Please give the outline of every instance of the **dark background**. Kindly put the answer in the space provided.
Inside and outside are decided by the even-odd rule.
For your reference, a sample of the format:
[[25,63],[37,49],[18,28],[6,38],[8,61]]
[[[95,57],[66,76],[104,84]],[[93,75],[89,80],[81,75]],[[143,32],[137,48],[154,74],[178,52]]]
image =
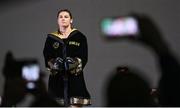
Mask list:
[[[156,63],[156,59],[154,53],[150,50],[140,44],[134,42],[124,41],[119,41],[109,42],[105,41],[101,34],[100,27],[100,22],[102,18],[109,17],[126,15],[132,12],[149,15],[153,19],[160,29],[163,34],[164,38],[173,52],[179,60],[180,50],[180,45],[179,47],[180,39],[180,29],[179,31],[180,25],[180,1],[178,0],[5,0],[0,2],[0,67],[1,71],[3,66],[5,53],[9,50],[11,50],[16,58],[24,58],[33,57],[38,59],[40,63],[42,70],[46,71],[44,65],[43,53],[42,53],[47,33],[57,30],[56,20],[56,16],[58,9],[66,8],[70,9],[74,17],[74,26],[86,35],[88,40],[89,50],[89,59],[88,63],[85,68],[85,78],[88,89],[92,97],[93,106],[105,106],[105,97],[104,90],[105,92],[106,81],[111,73],[113,69],[119,65],[129,65],[139,69],[142,73],[138,73],[145,77],[151,86],[152,87],[157,87],[158,82],[161,74],[160,74],[158,65]],[[4,81],[2,74],[0,74],[0,93],[2,93],[2,89]],[[45,78],[46,84],[47,82],[47,78]]]

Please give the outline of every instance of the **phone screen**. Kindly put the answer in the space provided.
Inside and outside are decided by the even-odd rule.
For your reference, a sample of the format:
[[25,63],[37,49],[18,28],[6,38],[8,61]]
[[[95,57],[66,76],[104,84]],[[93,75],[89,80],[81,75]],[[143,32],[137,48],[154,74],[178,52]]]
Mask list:
[[34,81],[38,80],[39,76],[40,69],[38,65],[36,64],[33,64],[29,65],[23,66],[22,71],[22,77],[28,81]]
[[39,78],[40,72],[40,68],[38,64],[29,64],[22,67],[22,74],[23,80],[24,78],[27,82],[27,88],[30,89],[34,89],[35,87],[35,80],[36,82]]
[[114,17],[110,18],[104,18],[101,22],[101,30],[102,34],[106,36],[107,37],[127,37],[132,36],[136,37],[138,35],[139,31],[138,24],[137,20],[134,17],[128,16],[124,17],[120,17],[112,18]]

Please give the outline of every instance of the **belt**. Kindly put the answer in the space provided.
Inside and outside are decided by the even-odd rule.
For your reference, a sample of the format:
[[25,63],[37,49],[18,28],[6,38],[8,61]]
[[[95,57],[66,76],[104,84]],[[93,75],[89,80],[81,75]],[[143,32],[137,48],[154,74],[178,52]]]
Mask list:
[[[77,105],[86,106],[91,105],[91,100],[89,99],[84,98],[80,97],[71,97],[70,100],[70,105]],[[61,104],[59,105],[64,105],[64,100],[65,99],[59,98],[54,99],[58,102],[57,103]]]

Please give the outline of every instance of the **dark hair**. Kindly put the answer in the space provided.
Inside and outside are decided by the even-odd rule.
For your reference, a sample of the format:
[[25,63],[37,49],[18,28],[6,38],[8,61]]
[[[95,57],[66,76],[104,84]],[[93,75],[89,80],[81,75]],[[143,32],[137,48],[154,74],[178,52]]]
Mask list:
[[57,18],[61,12],[65,12],[69,13],[71,20],[73,18],[71,13],[70,10],[66,9],[61,9],[63,10],[59,10],[57,14]]

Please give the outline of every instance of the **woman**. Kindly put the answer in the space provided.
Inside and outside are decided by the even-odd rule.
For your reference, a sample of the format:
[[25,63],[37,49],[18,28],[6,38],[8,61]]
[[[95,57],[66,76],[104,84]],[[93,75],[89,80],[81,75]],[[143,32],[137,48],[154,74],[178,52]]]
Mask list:
[[76,29],[75,30],[72,26],[72,22],[73,20],[72,15],[70,11],[66,9],[62,10],[60,10],[57,15],[58,30],[55,32],[48,34],[45,44],[43,52],[45,60],[45,63],[47,68],[50,72],[48,90],[50,94],[51,95],[61,104],[65,106],[69,106],[73,105],[80,106],[86,106],[91,104],[89,92],[87,90],[84,79],[83,74],[83,69],[85,66],[87,62],[88,58],[88,51],[87,40],[85,36],[81,32]]

